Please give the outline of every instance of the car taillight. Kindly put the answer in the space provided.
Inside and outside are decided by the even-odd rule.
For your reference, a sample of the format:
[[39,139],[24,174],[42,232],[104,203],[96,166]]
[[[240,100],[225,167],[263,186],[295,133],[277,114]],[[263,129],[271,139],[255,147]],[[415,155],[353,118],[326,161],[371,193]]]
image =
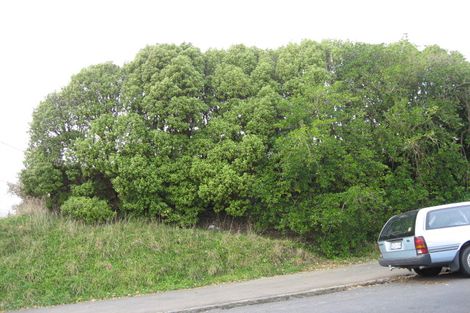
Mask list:
[[414,238],[415,243],[415,247],[417,255],[428,254],[428,249],[424,237],[420,236]]

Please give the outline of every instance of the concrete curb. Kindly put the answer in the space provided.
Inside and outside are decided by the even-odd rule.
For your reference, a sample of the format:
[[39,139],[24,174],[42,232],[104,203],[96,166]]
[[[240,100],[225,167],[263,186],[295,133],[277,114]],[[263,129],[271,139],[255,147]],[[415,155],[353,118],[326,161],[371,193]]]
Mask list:
[[403,279],[407,279],[416,275],[411,274],[406,274],[404,275],[361,282],[342,285],[324,288],[317,288],[293,293],[289,293],[258,298],[229,302],[185,309],[184,310],[170,311],[167,313],[198,313],[218,309],[230,309],[238,307],[259,304],[284,301],[292,299],[328,294],[345,291],[353,288],[364,287],[389,283]]

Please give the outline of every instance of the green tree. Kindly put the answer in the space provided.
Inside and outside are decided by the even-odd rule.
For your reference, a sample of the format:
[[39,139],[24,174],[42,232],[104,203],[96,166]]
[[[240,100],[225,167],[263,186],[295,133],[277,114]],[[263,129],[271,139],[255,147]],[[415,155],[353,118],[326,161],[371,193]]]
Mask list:
[[[422,206],[468,199],[470,138],[470,65],[461,54],[432,46],[421,51],[405,40],[386,45],[330,41],[317,42],[306,40],[272,50],[237,45],[225,50],[210,49],[204,53],[190,44],[147,46],[122,68],[109,63],[87,67],[72,77],[71,82],[60,91],[49,95],[34,112],[30,132],[30,144],[20,178],[24,194],[46,198],[52,209],[77,212],[77,218],[96,213],[98,217],[136,215],[184,225],[195,225],[202,216],[223,215],[238,219],[255,221],[260,230],[272,229],[296,234],[312,241],[328,256],[359,251],[366,241],[374,240],[382,224],[391,214]],[[95,204],[101,208],[97,213],[91,208]]]

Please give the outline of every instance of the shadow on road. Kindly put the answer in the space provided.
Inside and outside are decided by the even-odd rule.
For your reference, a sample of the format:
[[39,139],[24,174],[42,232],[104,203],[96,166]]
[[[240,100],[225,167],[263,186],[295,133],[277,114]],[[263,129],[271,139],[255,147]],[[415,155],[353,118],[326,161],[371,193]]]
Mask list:
[[433,277],[422,277],[418,275],[410,276],[409,276],[400,281],[402,282],[406,282],[412,284],[442,284],[447,283],[450,281],[459,280],[463,280],[468,279],[470,282],[470,278],[458,272],[454,273],[444,272],[440,272],[442,273],[437,276]]

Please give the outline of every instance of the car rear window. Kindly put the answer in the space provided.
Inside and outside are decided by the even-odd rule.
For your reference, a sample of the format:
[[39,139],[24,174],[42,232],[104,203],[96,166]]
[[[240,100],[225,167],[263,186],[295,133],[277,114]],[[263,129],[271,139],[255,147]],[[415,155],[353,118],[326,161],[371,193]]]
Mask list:
[[436,229],[450,227],[461,226],[470,224],[470,206],[459,206],[461,207],[456,207],[436,210],[428,212],[426,219],[426,229]]
[[413,210],[393,217],[387,222],[382,231],[379,237],[379,241],[414,236],[415,230],[415,226],[416,218],[418,210]]

